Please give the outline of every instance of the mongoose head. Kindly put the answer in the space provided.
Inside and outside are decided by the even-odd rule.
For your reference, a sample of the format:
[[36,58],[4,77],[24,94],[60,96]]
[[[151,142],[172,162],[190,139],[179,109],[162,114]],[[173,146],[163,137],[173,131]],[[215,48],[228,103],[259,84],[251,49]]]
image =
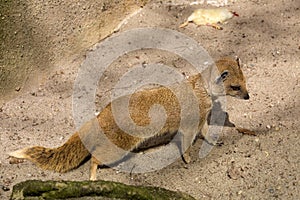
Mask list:
[[215,96],[219,96],[223,94],[228,95],[242,99],[248,100],[250,98],[247,90],[245,77],[244,76],[242,72],[240,63],[240,59],[235,60],[231,58],[225,57],[227,58],[222,58],[216,62],[216,65],[219,72],[217,77],[214,81],[214,83],[212,86],[212,94]]

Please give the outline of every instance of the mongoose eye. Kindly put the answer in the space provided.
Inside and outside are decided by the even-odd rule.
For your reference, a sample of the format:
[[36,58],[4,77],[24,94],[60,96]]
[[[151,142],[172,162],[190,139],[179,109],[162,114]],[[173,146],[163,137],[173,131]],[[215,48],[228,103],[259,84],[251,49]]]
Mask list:
[[238,91],[242,88],[239,86],[230,86],[232,90],[237,91]]

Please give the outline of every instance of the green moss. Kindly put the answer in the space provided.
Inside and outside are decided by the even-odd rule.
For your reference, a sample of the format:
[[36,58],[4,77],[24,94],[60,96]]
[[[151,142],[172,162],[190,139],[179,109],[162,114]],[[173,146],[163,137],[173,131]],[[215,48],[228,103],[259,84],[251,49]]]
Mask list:
[[114,199],[120,199],[143,200],[152,200],[179,199],[186,200],[193,199],[192,197],[186,194],[180,192],[176,192],[157,187],[132,186],[121,183],[106,181],[85,181],[81,182],[71,181],[46,181],[30,180],[18,184],[13,187],[13,191],[10,199],[16,200],[21,199],[64,199],[68,198],[91,197],[104,197]]

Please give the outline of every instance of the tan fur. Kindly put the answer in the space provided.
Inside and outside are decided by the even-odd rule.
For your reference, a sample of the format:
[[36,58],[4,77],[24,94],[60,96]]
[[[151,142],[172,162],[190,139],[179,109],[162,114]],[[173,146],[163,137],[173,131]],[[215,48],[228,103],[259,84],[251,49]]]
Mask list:
[[[136,137],[126,133],[119,128],[113,116],[111,104],[105,107],[96,118],[87,122],[61,147],[55,148],[33,147],[13,152],[9,155],[19,158],[24,158],[30,160],[42,168],[59,172],[66,172],[79,166],[92,153],[90,173],[90,180],[96,180],[96,174],[97,166],[101,164],[110,164],[106,162],[112,162],[120,160],[125,156],[127,152],[139,149],[147,148],[164,143],[166,141],[160,141],[166,136],[173,135],[177,132],[180,125],[180,121],[187,122],[191,119],[180,119],[180,105],[174,93],[169,88],[163,87],[143,90],[135,93],[131,96],[129,104],[129,110],[132,119],[138,126],[147,126],[152,121],[149,117],[149,110],[155,103],[163,106],[165,110],[167,118],[163,128],[154,136],[150,138]],[[229,58],[224,58],[216,62],[220,75],[225,69],[229,72],[228,76],[223,81],[227,95],[236,96],[240,98],[245,98],[248,94],[246,89],[245,80],[239,65],[236,61]],[[207,129],[207,116],[212,106],[212,99],[209,93],[206,89],[204,81],[200,74],[189,77],[185,82],[192,88],[197,100],[197,105],[199,105],[200,116],[198,128],[198,132],[201,132],[205,136]],[[182,133],[181,150],[183,154],[183,158],[187,163],[190,160],[189,155],[190,148],[197,134],[189,135]],[[125,154],[114,151],[114,147],[102,141],[97,141],[94,136],[94,130],[95,124],[101,128],[110,143],[124,150]],[[230,84],[240,85],[243,91],[238,93],[234,90],[234,94],[230,89]],[[103,156],[104,160],[97,159],[99,154]],[[214,89],[218,88],[215,85]]]
[[24,158],[29,160],[36,164],[40,167],[47,170],[52,170],[58,172],[66,172],[79,166],[90,153],[88,151],[81,142],[80,138],[76,132],[75,134],[71,136],[67,142],[60,147],[56,148],[48,148],[37,146],[16,151],[9,154],[10,156],[20,158]]
[[[228,95],[242,99],[249,99],[249,96],[246,85],[246,80],[241,69],[240,63],[240,59],[234,60],[227,57],[217,60],[216,65],[217,65],[220,72],[227,70],[229,71],[229,75],[227,76],[225,81],[223,83],[225,90],[226,95]],[[235,91],[230,87],[232,86],[240,86],[241,90],[237,91]]]

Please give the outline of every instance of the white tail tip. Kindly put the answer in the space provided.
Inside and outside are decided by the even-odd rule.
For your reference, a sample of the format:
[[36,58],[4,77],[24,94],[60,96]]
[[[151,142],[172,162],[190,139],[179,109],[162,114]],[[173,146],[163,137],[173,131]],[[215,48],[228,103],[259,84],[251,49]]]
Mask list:
[[9,156],[17,158],[27,158],[26,154],[23,152],[27,149],[21,149],[16,151],[15,151],[8,154]]

